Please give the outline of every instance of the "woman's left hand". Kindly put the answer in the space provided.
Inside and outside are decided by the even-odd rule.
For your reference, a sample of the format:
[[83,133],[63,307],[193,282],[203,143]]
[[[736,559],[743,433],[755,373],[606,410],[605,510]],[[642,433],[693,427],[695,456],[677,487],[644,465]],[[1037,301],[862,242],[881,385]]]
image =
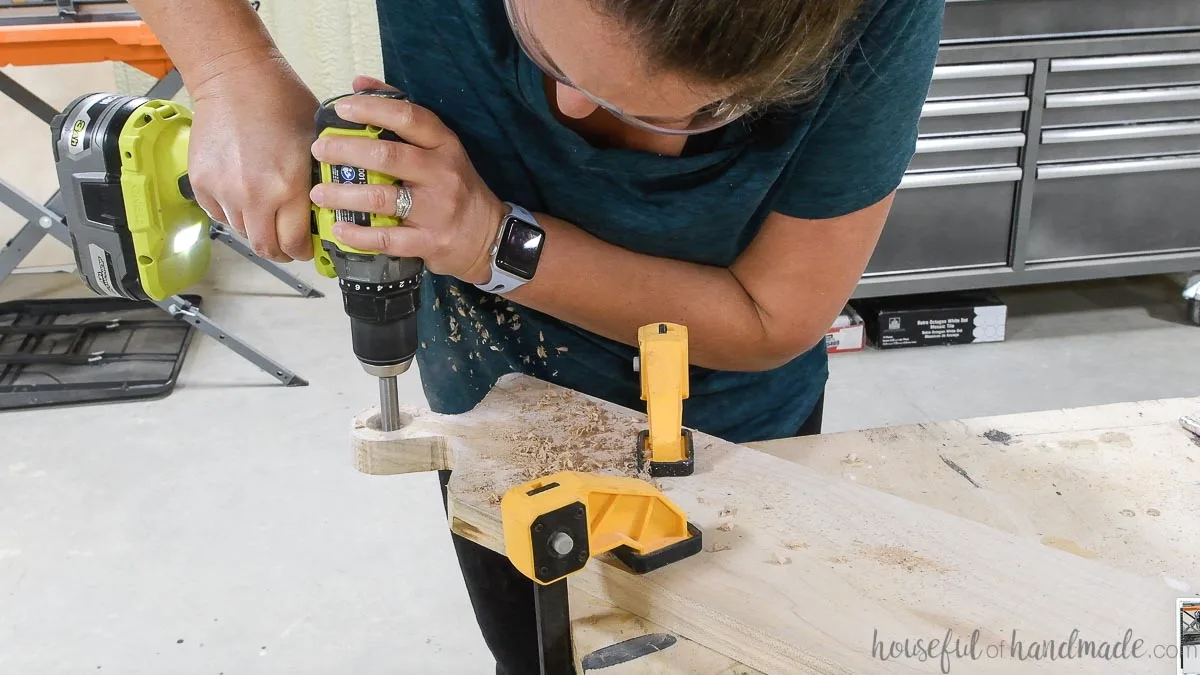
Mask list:
[[[471,283],[486,283],[491,276],[489,251],[507,209],[476,172],[458,138],[431,111],[410,102],[370,96],[349,96],[336,103],[337,114],[348,121],[372,125],[395,132],[403,141],[395,142],[334,135],[317,140],[312,147],[313,157],[322,162],[347,165],[376,171],[403,181],[411,189],[412,205],[408,216],[400,227],[361,227],[346,223],[335,225],[334,234],[348,246],[395,256],[422,258],[430,272],[453,276]],[[397,185],[345,185],[322,183],[314,186],[309,195],[316,206],[396,216]],[[356,77],[353,90],[394,88],[370,77]]]

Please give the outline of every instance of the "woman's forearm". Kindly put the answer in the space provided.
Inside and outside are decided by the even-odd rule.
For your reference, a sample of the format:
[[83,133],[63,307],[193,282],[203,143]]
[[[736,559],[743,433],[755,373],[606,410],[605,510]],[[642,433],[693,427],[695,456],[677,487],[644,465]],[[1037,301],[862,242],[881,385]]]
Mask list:
[[775,368],[795,356],[793,345],[776,344],[766,326],[759,308],[729,269],[643,255],[602,242],[578,228],[544,214],[537,214],[538,223],[547,230],[546,242],[535,280],[507,294],[512,300],[605,337],[635,346],[639,326],[662,321],[678,323],[688,326],[690,362],[711,369],[749,371]]
[[130,4],[153,31],[179,71],[185,85],[193,94],[215,76],[278,57],[275,44],[252,6],[245,0],[130,0]]

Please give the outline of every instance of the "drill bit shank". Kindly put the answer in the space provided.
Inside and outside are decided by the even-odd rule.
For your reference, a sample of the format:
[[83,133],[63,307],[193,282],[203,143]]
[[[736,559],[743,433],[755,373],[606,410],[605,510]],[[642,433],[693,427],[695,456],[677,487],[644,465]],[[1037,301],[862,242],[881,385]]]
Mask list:
[[380,423],[382,431],[397,431],[401,425],[399,409],[398,384],[396,376],[379,378],[380,400]]

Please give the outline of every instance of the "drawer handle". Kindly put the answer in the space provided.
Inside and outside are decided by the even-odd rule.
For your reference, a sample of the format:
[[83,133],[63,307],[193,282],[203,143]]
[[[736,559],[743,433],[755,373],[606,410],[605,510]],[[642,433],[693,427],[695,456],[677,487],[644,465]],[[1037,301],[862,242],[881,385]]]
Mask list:
[[1038,179],[1050,179],[1073,178],[1140,173],[1147,172],[1200,169],[1200,154],[1191,156],[1173,157],[1138,160],[1127,160],[1067,165],[1053,165],[1039,166],[1037,174]]
[[1019,133],[1010,134],[1000,134],[938,138],[919,138],[916,143],[916,153],[930,153],[1012,148],[1024,147],[1026,139],[1025,134]]
[[1029,97],[1013,97],[1011,98],[981,99],[942,101],[928,102],[923,106],[921,117],[940,117],[958,115],[984,114],[1028,111],[1030,104]]
[[1163,67],[1193,65],[1200,65],[1200,52],[1180,52],[1176,53],[1147,54],[1097,57],[1053,59],[1050,68],[1051,72],[1078,72]]
[[1071,108],[1146,103],[1200,101],[1200,86],[1146,89],[1123,91],[1112,91],[1046,95],[1046,108]]
[[1080,129],[1062,129],[1045,131],[1042,135],[1042,142],[1046,144],[1056,144],[1101,141],[1114,141],[1200,135],[1200,121],[1193,122],[1148,124]]
[[1022,169],[1018,167],[984,170],[919,173],[905,174],[899,187],[902,189],[955,186],[1019,181],[1023,175]]
[[1031,75],[1034,71],[1034,63],[1032,61],[1018,62],[936,66],[932,78],[935,81],[1023,75]]

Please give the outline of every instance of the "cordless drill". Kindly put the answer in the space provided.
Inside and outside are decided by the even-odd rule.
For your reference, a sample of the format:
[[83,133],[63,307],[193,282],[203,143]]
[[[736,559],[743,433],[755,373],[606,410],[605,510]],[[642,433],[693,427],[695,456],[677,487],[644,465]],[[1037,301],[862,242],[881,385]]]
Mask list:
[[[422,259],[398,257],[353,248],[339,241],[333,234],[334,222],[346,222],[365,227],[393,227],[401,224],[397,217],[369,213],[321,208],[313,205],[312,226],[315,267],[324,276],[338,279],[350,324],[353,351],[366,372],[380,378],[380,427],[387,432],[400,427],[396,377],[408,370],[415,356],[418,342],[416,313],[420,303],[420,288],[424,265]],[[333,105],[345,96],[362,95],[378,96],[402,100],[407,98],[403,93],[390,90],[366,90],[331,98],[321,104],[315,118],[318,137],[337,135],[396,141],[401,139],[392,131],[355,123],[339,118]],[[313,162],[314,182],[346,184],[398,184],[394,177],[352,166]]]

